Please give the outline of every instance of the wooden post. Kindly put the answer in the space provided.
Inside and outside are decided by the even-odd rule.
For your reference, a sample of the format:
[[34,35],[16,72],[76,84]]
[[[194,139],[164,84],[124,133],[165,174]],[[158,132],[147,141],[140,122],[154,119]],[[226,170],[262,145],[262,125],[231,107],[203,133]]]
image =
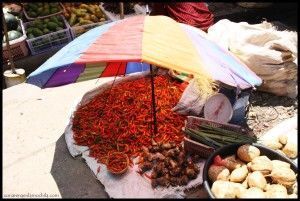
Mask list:
[[148,17],[150,13],[148,4],[146,4],[146,14]]
[[122,2],[118,3],[120,4],[120,19],[124,19],[124,3]]
[[151,81],[151,85],[152,99],[152,104],[153,120],[153,132],[155,136],[158,132],[157,124],[156,111],[155,93],[154,84],[154,75],[153,71],[152,64],[150,64]]
[[10,47],[8,35],[7,26],[4,15],[3,10],[2,11],[2,15],[3,15],[2,19],[3,23],[3,27],[6,41],[6,46],[8,50],[9,59],[9,63],[8,64],[11,68],[12,73],[15,74],[17,73],[15,69],[15,65],[13,60],[13,56],[12,56]]

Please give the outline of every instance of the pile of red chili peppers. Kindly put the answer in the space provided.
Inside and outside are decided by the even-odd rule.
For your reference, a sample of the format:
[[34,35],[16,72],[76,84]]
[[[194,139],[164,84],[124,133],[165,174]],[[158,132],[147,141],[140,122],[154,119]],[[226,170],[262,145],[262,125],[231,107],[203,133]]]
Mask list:
[[75,113],[73,121],[73,125],[74,139],[78,145],[88,146],[90,149],[90,156],[95,157],[100,162],[106,164],[109,151],[119,151],[127,154],[132,164],[132,158],[137,156],[142,152],[141,147],[151,145],[153,139],[157,142],[171,142],[182,143],[184,135],[181,130],[184,125],[184,117],[173,112],[170,110],[178,103],[183,91],[180,87],[180,83],[167,75],[159,75],[154,79],[158,133],[155,136],[152,131],[153,121],[153,116],[151,112],[151,83],[149,77],[140,78],[135,80],[120,83],[96,96],[87,104],[80,107]]

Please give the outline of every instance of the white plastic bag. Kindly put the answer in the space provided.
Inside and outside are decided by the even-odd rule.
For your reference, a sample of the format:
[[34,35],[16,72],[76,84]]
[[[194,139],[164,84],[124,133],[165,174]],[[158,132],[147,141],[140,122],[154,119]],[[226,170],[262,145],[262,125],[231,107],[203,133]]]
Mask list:
[[196,79],[192,79],[189,84],[183,93],[178,103],[172,110],[173,111],[183,115],[196,116],[200,116],[201,112],[206,101],[206,99],[197,82],[196,83]]

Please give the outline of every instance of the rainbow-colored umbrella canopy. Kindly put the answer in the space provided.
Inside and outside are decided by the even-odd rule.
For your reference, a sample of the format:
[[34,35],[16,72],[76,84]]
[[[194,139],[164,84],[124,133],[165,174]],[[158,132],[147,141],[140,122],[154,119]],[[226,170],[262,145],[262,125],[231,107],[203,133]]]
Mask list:
[[170,18],[163,16],[136,16],[100,26],[89,31],[74,40],[59,51],[36,70],[29,75],[27,82],[43,88],[63,85],[99,77],[114,76],[149,70],[149,64],[186,73],[190,73],[208,80],[212,79],[220,81],[231,86],[238,86],[243,89],[253,87],[261,84],[261,79],[258,77],[235,57],[212,42],[203,37],[196,28],[186,25],[178,23]]

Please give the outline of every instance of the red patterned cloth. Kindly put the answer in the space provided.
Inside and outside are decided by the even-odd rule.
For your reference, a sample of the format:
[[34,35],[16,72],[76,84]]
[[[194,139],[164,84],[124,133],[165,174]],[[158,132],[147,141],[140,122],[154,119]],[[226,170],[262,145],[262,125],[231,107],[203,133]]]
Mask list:
[[207,30],[213,23],[214,17],[212,13],[211,13],[205,3],[197,2],[179,2],[175,3],[155,3],[153,6],[153,10],[150,15],[164,15],[168,16],[172,18],[178,22],[183,23],[202,29],[203,31],[207,31]]

